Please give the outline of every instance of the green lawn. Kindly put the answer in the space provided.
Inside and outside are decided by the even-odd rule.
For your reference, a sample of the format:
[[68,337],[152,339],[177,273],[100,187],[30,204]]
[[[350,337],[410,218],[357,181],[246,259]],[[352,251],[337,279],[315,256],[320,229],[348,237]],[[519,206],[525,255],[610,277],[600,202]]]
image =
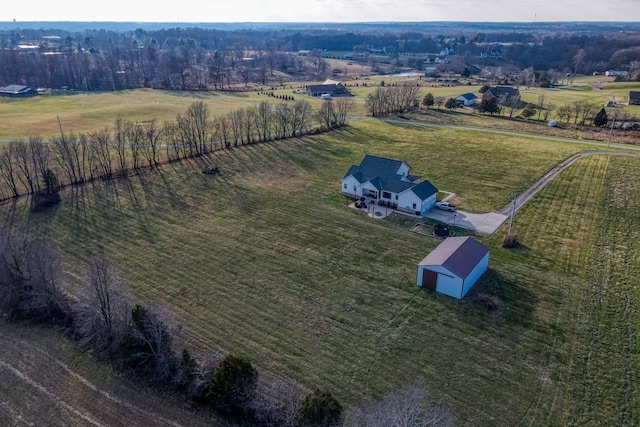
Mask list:
[[[72,283],[78,283],[87,257],[105,250],[130,278],[130,290],[139,301],[166,304],[184,325],[188,344],[198,353],[214,349],[245,355],[262,370],[275,372],[311,388],[327,388],[348,405],[402,384],[424,383],[458,415],[459,425],[533,425],[638,424],[639,416],[637,337],[637,238],[638,159],[589,155],[564,172],[516,215],[515,229],[525,247],[512,252],[498,247],[501,235],[477,237],[492,248],[490,270],[464,302],[421,290],[414,285],[416,265],[439,241],[408,232],[408,219],[373,220],[346,208],[338,183],[350,164],[359,162],[365,153],[404,159],[442,190],[457,192],[464,207],[477,212],[497,209],[563,158],[583,149],[577,145],[520,137],[370,122],[354,122],[343,131],[312,137],[255,145],[217,153],[206,159],[163,166],[161,170],[124,181],[97,183],[65,190],[61,206],[45,214],[29,215],[25,198],[1,208],[5,222],[24,223],[33,233],[51,236],[61,253]],[[505,305],[498,313],[488,313],[472,302],[475,292],[494,293]],[[202,175],[202,167],[212,161],[222,168],[219,176]]]

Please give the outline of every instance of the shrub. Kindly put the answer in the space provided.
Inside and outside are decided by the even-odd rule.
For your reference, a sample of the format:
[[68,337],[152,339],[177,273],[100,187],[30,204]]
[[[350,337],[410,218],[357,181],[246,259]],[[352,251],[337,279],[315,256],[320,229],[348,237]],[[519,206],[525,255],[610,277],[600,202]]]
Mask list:
[[485,293],[478,293],[473,299],[474,303],[475,303],[489,311],[496,311],[502,309],[502,303],[500,299],[496,296]]
[[506,248],[514,248],[519,246],[520,244],[519,240],[517,235],[505,235],[502,241],[501,247]]
[[148,309],[137,304],[131,311],[131,318],[129,327],[123,338],[120,346],[122,363],[136,374],[152,383],[159,384],[167,384],[173,381],[177,365],[177,360],[172,348],[173,336],[173,326],[165,319],[166,315],[161,308]]
[[55,206],[61,202],[61,198],[58,192],[49,193],[43,192],[38,192],[33,195],[31,200],[30,211],[33,212],[38,212],[43,211]]
[[303,422],[310,426],[321,426],[326,427],[339,425],[342,418],[342,413],[343,409],[340,403],[327,391],[316,390],[306,396],[302,404],[301,413],[301,418]]
[[254,397],[257,385],[258,377],[258,372],[247,359],[233,355],[229,355],[221,360],[214,372],[205,395],[205,401],[211,404],[220,412],[229,415],[238,415],[246,411]]

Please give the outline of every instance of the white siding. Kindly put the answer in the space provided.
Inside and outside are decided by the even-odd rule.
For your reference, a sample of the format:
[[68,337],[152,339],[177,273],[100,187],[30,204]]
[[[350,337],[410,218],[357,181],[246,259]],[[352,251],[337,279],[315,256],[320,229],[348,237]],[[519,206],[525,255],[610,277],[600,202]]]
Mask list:
[[436,194],[433,194],[432,196],[427,199],[423,202],[422,211],[421,211],[423,214],[430,210],[434,208],[436,203]]
[[487,270],[488,266],[489,258],[489,251],[478,264],[474,268],[470,274],[467,277],[464,282],[462,297],[464,297],[477,281],[483,273]]
[[[400,194],[398,200],[398,207],[403,208],[409,210],[417,211],[421,211],[422,203],[419,197],[415,195],[416,194],[409,190]],[[412,205],[415,204],[415,207]]]
[[462,298],[463,280],[459,277],[454,275],[450,272],[447,271],[446,273],[438,273],[437,283],[436,287],[436,291],[455,298],[460,299]]
[[396,173],[400,175],[407,176],[409,172],[410,168],[405,162],[402,162],[402,164]]
[[[401,208],[413,211],[418,211],[424,214],[435,206],[436,200],[436,196],[435,192],[431,197],[423,201],[411,190],[407,190],[399,195],[398,203],[398,207]],[[416,204],[414,209],[413,204]]]
[[[342,180],[342,186],[341,190],[343,193],[352,194],[356,194],[354,195],[359,196],[362,194],[359,190],[360,186],[360,183],[352,176],[348,176]],[[345,183],[347,186],[346,190],[345,188]],[[354,189],[355,186],[355,191]]]

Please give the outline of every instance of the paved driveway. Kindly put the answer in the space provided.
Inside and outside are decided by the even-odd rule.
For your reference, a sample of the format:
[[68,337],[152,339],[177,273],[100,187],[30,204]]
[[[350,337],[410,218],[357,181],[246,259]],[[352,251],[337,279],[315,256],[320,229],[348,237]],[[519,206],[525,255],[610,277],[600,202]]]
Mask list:
[[428,218],[459,227],[491,234],[495,232],[508,218],[509,216],[494,212],[480,214],[468,213],[463,211],[451,212],[434,208],[424,216]]

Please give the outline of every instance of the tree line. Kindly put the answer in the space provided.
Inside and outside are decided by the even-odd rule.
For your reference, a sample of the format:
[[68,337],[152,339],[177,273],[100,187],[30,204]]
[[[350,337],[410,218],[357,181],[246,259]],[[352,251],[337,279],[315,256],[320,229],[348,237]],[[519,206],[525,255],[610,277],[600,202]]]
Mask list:
[[51,241],[43,237],[35,238],[16,228],[6,227],[0,230],[0,314],[9,321],[32,321],[63,326],[81,349],[91,351],[121,371],[152,386],[180,394],[202,409],[211,408],[223,416],[249,425],[272,426],[386,426],[390,425],[451,426],[456,418],[449,409],[429,397],[428,388],[412,384],[389,392],[380,398],[347,409],[326,390],[307,391],[299,385],[270,374],[261,374],[247,358],[231,354],[223,355],[213,351],[203,358],[194,357],[184,345],[181,328],[167,309],[160,305],[136,303],[127,290],[127,279],[104,252],[88,259],[84,274],[73,296],[69,293],[69,282]]
[[[200,28],[174,28],[158,30],[68,32],[60,30],[22,30],[0,31],[0,85],[24,84],[36,87],[90,91],[106,91],[146,87],[170,90],[199,90],[222,89],[241,84],[278,82],[283,72],[292,78],[326,77],[325,51],[353,52],[357,59],[367,58],[370,48],[384,49],[385,54],[396,60],[403,56],[408,60],[420,53],[437,53],[446,48],[453,49],[465,64],[484,64],[479,59],[492,43],[501,44],[502,57],[515,67],[522,68],[531,66],[538,70],[556,69],[562,72],[587,73],[614,68],[632,71],[638,69],[640,35],[632,31],[586,34],[557,33],[553,35],[507,31],[480,32],[456,29],[454,34],[433,34],[426,29],[422,31],[383,30],[359,33],[339,30],[279,31],[252,30],[230,31]],[[310,50],[308,57],[297,55],[297,50]],[[421,63],[413,60],[413,67],[422,68]],[[52,35],[60,38],[52,42]],[[32,44],[31,49],[20,48]]]
[[38,136],[29,137],[26,141],[12,141],[0,150],[0,201],[26,194],[35,194],[34,203],[51,201],[60,185],[75,185],[98,179],[108,179],[123,177],[157,167],[164,162],[171,162],[186,158],[201,156],[213,151],[261,142],[265,142],[324,131],[344,126],[353,103],[349,98],[325,101],[315,112],[308,101],[290,101],[273,104],[263,101],[259,105],[242,108],[220,116],[212,117],[205,102],[195,102],[173,120],[161,124],[154,120],[143,122],[134,122],[118,117],[113,126],[90,132],[77,134],[64,132],[61,124],[60,137],[47,141]]

